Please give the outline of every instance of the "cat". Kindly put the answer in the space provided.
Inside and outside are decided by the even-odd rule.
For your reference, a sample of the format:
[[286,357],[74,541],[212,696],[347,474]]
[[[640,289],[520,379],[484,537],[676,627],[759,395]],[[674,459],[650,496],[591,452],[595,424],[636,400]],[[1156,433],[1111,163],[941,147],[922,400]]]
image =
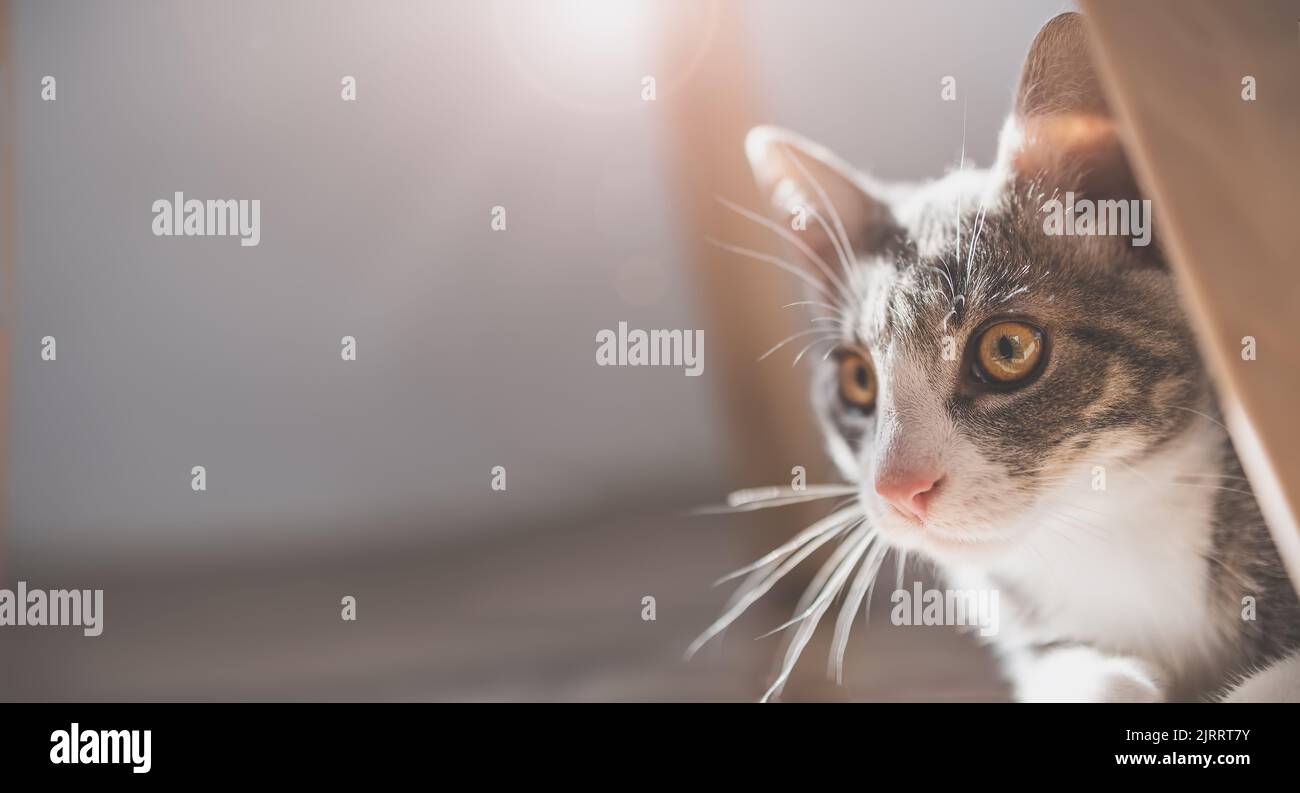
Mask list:
[[1089,57],[1083,19],[1071,12],[1049,21],[1032,43],[991,169],[958,169],[935,181],[905,185],[881,184],[792,132],[762,126],[749,133],[745,148],[774,221],[745,212],[785,238],[821,323],[801,336],[814,363],[813,400],[830,453],[848,486],[737,497],[733,506],[753,508],[846,494],[853,500],[740,572],[749,576],[719,620],[691,647],[696,650],[820,546],[835,548],[798,605],[781,672],[764,699],[778,693],[821,618],[843,592],[831,650],[841,664],[849,629],[888,551],[928,558],[950,586],[998,591],[1000,629],[991,640],[1020,701],[1161,701],[1252,698],[1300,700],[1300,607],[1234,451],[1158,242],[1141,247],[1125,236],[1046,234],[1042,206],[1071,193],[1095,202],[1141,198]]

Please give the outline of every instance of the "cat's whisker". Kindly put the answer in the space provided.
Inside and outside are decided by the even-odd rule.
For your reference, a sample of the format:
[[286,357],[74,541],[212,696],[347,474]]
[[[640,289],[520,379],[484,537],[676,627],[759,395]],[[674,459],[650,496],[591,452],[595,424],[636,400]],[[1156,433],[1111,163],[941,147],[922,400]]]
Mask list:
[[835,348],[839,343],[839,339],[829,340],[824,338],[820,338],[805,346],[795,357],[791,365],[792,368],[796,366],[804,355],[810,350],[817,345],[831,341],[833,346],[829,352],[833,352]]
[[1063,504],[1072,508],[1082,510],[1091,513],[1100,517],[1107,518],[1112,517],[1105,513],[1079,504],[1061,499],[1057,499],[1055,503]]
[[807,499],[849,495],[855,495],[858,491],[857,486],[848,484],[809,484],[800,489],[789,486],[771,486],[752,488],[735,491],[727,496],[727,504],[731,507],[740,507],[757,502],[791,498],[792,497]]
[[849,257],[849,253],[843,248],[836,235],[820,212],[814,207],[810,207],[808,211],[810,216],[821,228],[831,242],[841,266],[841,268],[848,280],[848,286],[840,291],[846,305],[852,305],[854,288],[860,285],[857,278],[855,269]]
[[820,183],[805,167],[797,153],[787,152],[791,160],[807,181],[811,183],[822,205],[829,213],[837,231],[840,236],[837,243],[834,235],[827,230],[832,242],[836,242],[836,247],[840,248],[839,242],[843,243],[843,248],[841,252],[842,261],[846,269],[846,273],[851,270],[851,264],[856,261],[849,236],[846,231],[838,212]]
[[828,331],[822,328],[814,328],[792,334],[761,355],[757,360],[762,361],[769,357],[790,342],[803,337],[814,334],[820,334],[824,337],[839,339],[839,334],[833,331]]
[[771,264],[788,273],[797,277],[819,293],[831,300],[835,300],[836,296],[826,290],[822,283],[805,271],[776,256],[764,253],[740,246],[729,244],[712,237],[705,237],[705,241],[723,250],[761,262]]
[[1144,472],[1127,462],[1121,459],[1116,459],[1115,462],[1136,474],[1146,482],[1149,483],[1154,483],[1150,476],[1150,475]]
[[939,293],[944,297],[950,301],[955,298],[955,292],[953,288],[953,283],[951,267],[946,255],[941,252],[938,255],[939,260],[943,267],[942,273],[945,277],[949,286],[948,294]]
[[735,514],[807,503],[825,499],[837,494],[790,496],[767,500],[750,502],[742,505],[734,506],[704,506],[689,510],[686,514],[695,515]]
[[[885,559],[888,554],[890,547],[882,543],[878,549],[880,553],[877,559],[873,557],[873,563],[876,568],[872,575],[870,584],[868,585],[865,600],[865,604],[864,621],[869,622],[870,612],[870,606],[873,596],[875,587],[878,579],[877,574]],[[901,582],[897,588],[902,589]]]
[[1047,557],[1034,541],[1034,539],[1032,535],[1025,537],[1023,543],[1024,547],[1031,552],[1042,562],[1047,563],[1048,561]]
[[[820,547],[841,533],[853,522],[851,518],[848,522],[827,523],[801,547],[796,550],[784,561],[747,591],[688,647],[685,656],[688,661],[706,643],[733,622],[787,574]],[[812,529],[827,521],[823,520],[798,536],[803,537]],[[838,514],[829,517],[844,519]]]
[[1173,409],[1182,410],[1206,419],[1227,431],[1226,427],[1223,423],[1211,416],[1203,412],[1191,408],[1174,405],[1168,406]]
[[1253,491],[1244,490],[1216,485],[1210,485],[1198,483],[1180,482],[1177,478],[1182,475],[1176,473],[1170,478],[1153,478],[1125,461],[1119,460],[1120,464],[1137,474],[1146,482],[1154,484],[1159,483],[1185,487],[1194,487],[1219,490],[1254,497]]
[[[1043,497],[1056,497],[1060,495],[1073,493],[1086,494],[1092,491],[1090,485],[1079,482],[1075,477],[1064,477],[1056,480],[1048,479],[1039,480],[1034,483],[1042,487],[1036,492]],[[1072,484],[1076,487],[1068,487]]]
[[946,301],[950,299],[948,295],[937,287],[930,287],[919,292],[921,295],[927,297],[933,296],[940,301]]
[[1013,298],[1021,294],[1028,293],[1029,287],[1027,286],[1022,286],[1005,294],[999,299],[999,304],[1004,304],[1008,302]]
[[860,520],[809,582],[795,609],[795,615],[781,625],[755,638],[761,639],[778,633],[809,616],[823,599],[834,596],[871,541],[875,536],[874,530],[864,526]]
[[[1079,546],[1079,540],[1074,534],[1081,531],[1090,531],[1095,535],[1101,536],[1100,531],[1091,531],[1094,527],[1090,527],[1078,520],[1061,512],[1050,512],[1042,516],[1047,520],[1043,525],[1050,529],[1064,529],[1053,533],[1072,546]],[[1055,526],[1052,521],[1058,522]]]
[[981,198],[981,204],[976,217],[972,239],[966,261],[966,283],[970,284],[970,273],[974,255],[983,229],[987,206],[988,192],[986,191]]
[[797,301],[783,305],[781,308],[786,309],[797,306],[809,306],[821,308],[830,311],[841,319],[846,326],[851,322],[851,318],[849,314],[843,310],[833,305],[817,301],[804,300],[802,301]]
[[[823,526],[819,530],[814,530],[817,523],[797,534],[782,545],[773,549],[752,562],[714,581],[714,586],[719,586],[742,576],[750,576],[766,567],[769,572],[800,547],[826,533],[829,538],[841,533],[853,526],[855,520],[861,519],[861,512],[857,518],[851,517],[835,524]],[[745,578],[728,600],[728,607],[750,588],[750,578]],[[855,499],[848,499],[836,505],[836,511],[846,503]]]
[[792,553],[807,543],[827,534],[845,529],[855,521],[862,517],[860,508],[850,507],[839,510],[809,526],[789,540],[753,562],[726,575],[714,582],[716,586],[739,577]]
[[788,648],[778,676],[763,698],[765,702],[781,690],[822,618],[855,570],[859,570],[837,616],[828,672],[833,671],[837,682],[842,683],[843,659],[852,622],[861,607],[863,598],[869,596],[889,547],[877,541],[877,535],[873,528],[863,527],[845,539],[835,555],[830,558],[810,584],[796,608],[797,616],[765,635],[770,635],[796,624],[800,625]]
[[1069,492],[1053,491],[1046,494],[1042,502],[1047,505],[1054,504],[1065,504],[1069,506],[1091,512],[1100,516],[1107,517],[1106,513],[1101,512],[1071,501],[1066,498]]
[[[1095,536],[1105,538],[1113,535],[1113,531],[1103,526],[1097,525],[1079,516],[1070,514],[1059,509],[1055,509],[1047,511],[1044,516],[1050,518],[1056,518],[1066,521],[1077,529],[1090,532]],[[1069,508],[1075,506],[1066,502],[1057,502],[1057,506]],[[1073,542],[1073,538],[1066,534],[1066,538]]]
[[770,219],[734,203],[719,195],[715,195],[715,199],[725,207],[742,216],[776,232],[783,239],[788,242],[813,262],[827,279],[839,288],[843,296],[847,296],[848,292],[847,287],[834,273],[829,264],[806,243],[790,230]]
[[947,326],[949,319],[955,317],[958,313],[957,305],[959,300],[964,307],[966,300],[965,294],[953,297],[948,313],[944,316],[941,327],[943,332],[947,334]]
[[777,558],[750,571],[729,595],[723,608],[724,612],[734,606],[741,598],[775,570],[783,559]]
[[[960,190],[956,194],[957,213],[956,218],[956,249],[955,254],[957,262],[961,263],[962,253],[961,239],[962,219],[962,194]],[[965,155],[967,132],[967,120],[968,100],[963,99],[962,130],[961,150],[958,171],[960,173],[964,172]]]
[[851,631],[852,624],[870,590],[874,585],[878,574],[888,550],[888,546],[878,542],[870,550],[849,587],[845,601],[838,613],[833,634],[828,673],[833,672],[837,683],[843,685],[843,664]]
[[932,265],[927,265],[922,269],[930,270],[942,276],[946,281],[950,291],[953,295],[952,300],[956,299],[954,282],[948,272]]
[[1216,485],[1210,485],[1198,483],[1183,482],[1179,482],[1175,480],[1168,480],[1167,483],[1175,486],[1190,487],[1218,490],[1249,496],[1253,498],[1254,494],[1250,491]]
[[815,631],[822,617],[830,605],[829,599],[819,610],[801,623],[790,643],[783,662],[781,671],[776,679],[760,700],[762,702],[768,702],[774,696],[780,693],[788,679],[793,667]]

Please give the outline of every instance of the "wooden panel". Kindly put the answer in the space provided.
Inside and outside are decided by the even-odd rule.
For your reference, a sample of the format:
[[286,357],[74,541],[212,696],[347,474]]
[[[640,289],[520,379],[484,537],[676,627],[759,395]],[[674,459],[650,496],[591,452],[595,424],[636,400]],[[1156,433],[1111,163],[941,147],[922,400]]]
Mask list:
[[[668,127],[685,239],[695,267],[697,290],[704,313],[722,334],[710,339],[709,377],[723,392],[723,409],[737,450],[737,471],[744,485],[789,484],[791,467],[804,465],[812,482],[829,470],[808,403],[806,372],[789,367],[799,343],[787,355],[756,362],[756,356],[793,332],[808,328],[805,316],[795,309],[782,311],[780,306],[805,298],[796,279],[772,266],[720,250],[706,241],[708,237],[776,256],[788,255],[776,234],[718,204],[717,195],[765,214],[743,147],[746,133],[760,122],[751,61],[746,57],[741,3],[719,0],[712,42],[686,80],[658,100]],[[706,4],[695,14],[664,13],[664,41],[675,62],[687,63],[698,44],[692,26],[699,26]],[[791,533],[801,510],[782,511],[780,532]]]
[[[1082,0],[1104,84],[1144,187],[1151,195],[1157,222],[1198,333],[1202,351],[1216,377],[1228,427],[1294,582],[1300,582],[1300,530],[1296,518],[1300,500],[1300,422],[1296,415],[1300,386],[1300,282],[1295,273],[1300,244],[1300,3],[1259,0],[1244,4],[1213,0],[1157,0],[1139,3],[1110,0]],[[1244,101],[1242,79],[1254,76],[1257,100]],[[1243,360],[1243,337],[1256,340],[1257,360]]]

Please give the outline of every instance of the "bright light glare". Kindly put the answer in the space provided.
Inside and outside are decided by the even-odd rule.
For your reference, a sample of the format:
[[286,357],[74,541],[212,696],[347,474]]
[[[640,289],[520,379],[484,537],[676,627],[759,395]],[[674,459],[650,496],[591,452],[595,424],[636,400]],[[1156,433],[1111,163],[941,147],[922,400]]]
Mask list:
[[659,32],[657,12],[648,0],[495,0],[493,14],[505,56],[513,63],[521,77],[555,101],[597,110],[618,106],[636,98],[642,76],[655,73],[659,53],[656,46]]

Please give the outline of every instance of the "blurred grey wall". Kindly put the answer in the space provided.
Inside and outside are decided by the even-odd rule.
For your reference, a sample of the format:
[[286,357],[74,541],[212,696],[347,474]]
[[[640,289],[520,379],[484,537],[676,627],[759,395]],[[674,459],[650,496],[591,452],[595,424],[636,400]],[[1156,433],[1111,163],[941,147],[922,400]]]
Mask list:
[[[640,75],[672,69],[657,62],[652,15],[638,3],[237,2],[16,2],[14,9],[18,65],[18,331],[13,352],[9,548],[15,558],[77,560],[288,551],[407,537],[457,537],[555,524],[591,515],[683,506],[717,498],[726,486],[726,444],[710,374],[690,379],[674,369],[599,368],[594,364],[594,334],[621,321],[643,328],[709,328],[709,319],[693,301],[656,104],[640,101]],[[745,5],[753,69],[771,121],[800,130],[884,178],[918,178],[957,162],[966,114],[967,157],[987,165],[1023,54],[1040,24],[1065,6],[1055,2],[845,3],[765,0]],[[235,239],[153,237],[151,203],[180,190],[194,198],[261,199],[262,244],[244,249]],[[957,103],[937,102],[940,78],[959,74]],[[505,495],[489,490],[489,469],[499,464],[509,472]],[[357,77],[358,102],[340,101],[341,76]],[[190,492],[193,465],[207,466],[208,492]],[[355,335],[360,359],[341,362],[339,340]],[[58,362],[40,361],[41,338],[57,337]],[[41,102],[40,79],[57,77],[58,101]],[[490,230],[491,207],[507,207],[507,231]],[[754,339],[755,357],[776,340]]]

